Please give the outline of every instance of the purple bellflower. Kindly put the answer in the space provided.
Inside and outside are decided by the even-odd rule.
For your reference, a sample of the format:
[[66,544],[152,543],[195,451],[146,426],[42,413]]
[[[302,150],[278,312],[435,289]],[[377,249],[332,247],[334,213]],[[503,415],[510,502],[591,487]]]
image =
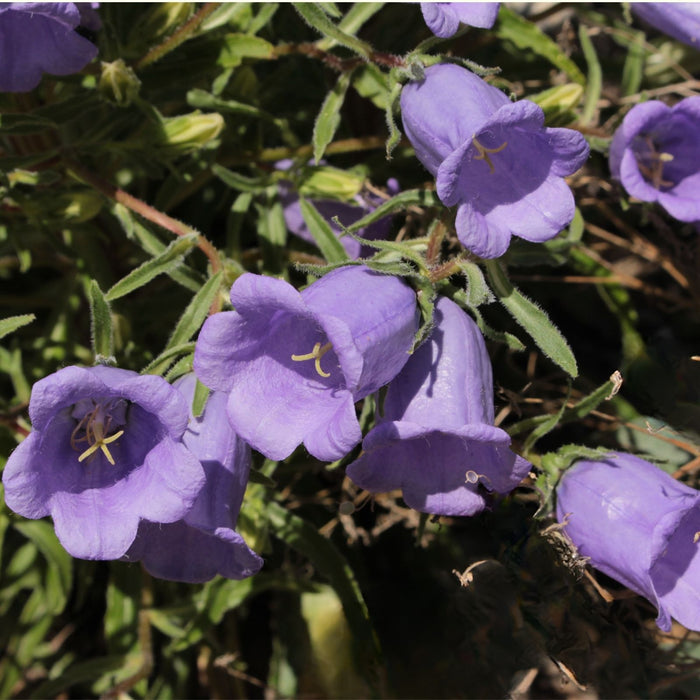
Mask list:
[[700,95],[681,100],[672,108],[659,101],[648,101],[635,106],[626,115],[621,125],[614,134],[610,149],[609,164],[613,176],[620,181],[630,195],[642,201],[657,202],[673,217],[681,221],[690,222],[700,220]]
[[39,381],[33,386],[29,408],[33,431],[9,456],[3,475],[7,506],[24,517],[35,519],[51,515],[60,542],[72,556],[87,559],[116,559],[122,557],[134,541],[140,520],[145,519],[157,523],[169,523],[181,519],[191,507],[204,483],[204,472],[199,461],[180,441],[188,423],[188,407],[182,396],[162,378],[104,366],[84,368],[71,365]]
[[416,510],[439,515],[472,515],[485,509],[489,492],[506,493],[516,487],[532,466],[509,449],[510,438],[506,432],[494,426],[493,383],[491,365],[481,333],[472,319],[451,300],[442,297],[435,306],[435,327],[429,339],[415,351],[402,371],[388,387],[381,418],[363,441],[363,454],[347,468],[347,475],[360,487],[376,493],[402,488],[405,502]]
[[[355,203],[343,202],[329,199],[311,200],[315,207],[330,226],[334,233],[338,236],[349,257],[355,259],[372,255],[373,249],[348,235],[342,236],[342,230],[331,220],[336,216],[346,228],[376,209],[382,202],[378,197],[371,195],[358,195],[355,199]],[[280,183],[279,188],[286,226],[291,233],[314,245],[315,241],[307,226],[302,214],[298,196],[292,189]],[[355,235],[368,240],[386,239],[391,225],[391,217],[385,217],[357,231]],[[390,195],[396,194],[399,190],[398,182],[392,178],[386,183]]]
[[54,75],[68,75],[79,71],[97,55],[97,47],[74,31],[81,22],[81,12],[75,3],[20,3],[0,3],[0,92],[26,92],[35,88],[39,83],[44,72]]
[[270,459],[286,459],[302,441],[312,455],[325,462],[341,458],[362,439],[354,403],[391,381],[408,359],[418,322],[415,292],[399,278],[379,274],[363,266],[349,266],[333,270],[300,293],[285,281],[248,273],[238,278],[231,288],[231,301],[236,311],[216,313],[205,322],[196,345],[194,367],[199,380],[214,390],[230,392],[227,410],[233,428],[239,436]]
[[668,35],[696,49],[700,49],[700,4],[693,2],[648,2],[640,3],[632,2],[631,7],[632,12],[651,26]]
[[[137,536],[125,558],[129,560],[140,560],[148,571],[156,577],[191,583],[205,582],[218,574],[231,579],[242,579],[257,573],[263,564],[262,559],[248,547],[242,537],[234,530],[248,480],[251,463],[251,449],[233,432],[226,415],[227,395],[221,392],[211,392],[201,417],[191,417],[183,438],[184,445],[200,460],[206,476],[206,481],[195,502],[183,519],[171,524],[165,524],[141,521]],[[189,406],[192,402],[196,383],[195,375],[189,374],[175,382],[174,386],[182,395]]]
[[550,240],[571,222],[575,211],[574,197],[564,179],[582,166],[590,150],[584,137],[572,129],[544,127],[544,114],[539,106],[526,99],[513,103],[499,90],[464,68],[453,64],[439,64],[426,68],[423,81],[407,83],[401,94],[402,117],[405,131],[423,165],[436,177],[437,193],[445,206],[457,206],[456,228],[459,239],[467,249],[484,258],[496,258],[506,252],[512,235],[534,242]]
[[557,517],[581,555],[589,558],[591,565],[651,601],[658,609],[657,625],[664,631],[670,631],[672,617],[691,630],[700,631],[700,492],[681,483],[649,462],[629,454],[615,453],[600,461],[578,461],[563,477],[557,489]]
[[448,38],[452,36],[458,31],[460,23],[480,28],[491,28],[495,22],[498,14],[500,2],[422,2],[421,9],[424,19],[430,30],[437,36],[443,38]]

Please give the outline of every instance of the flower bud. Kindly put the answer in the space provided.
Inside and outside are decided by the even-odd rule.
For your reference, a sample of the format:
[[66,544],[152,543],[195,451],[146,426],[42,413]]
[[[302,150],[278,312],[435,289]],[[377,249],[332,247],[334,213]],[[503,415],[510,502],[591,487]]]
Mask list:
[[128,106],[139,93],[141,82],[132,69],[126,65],[122,58],[115,61],[101,63],[102,72],[98,84],[98,91],[105,99],[122,107]]

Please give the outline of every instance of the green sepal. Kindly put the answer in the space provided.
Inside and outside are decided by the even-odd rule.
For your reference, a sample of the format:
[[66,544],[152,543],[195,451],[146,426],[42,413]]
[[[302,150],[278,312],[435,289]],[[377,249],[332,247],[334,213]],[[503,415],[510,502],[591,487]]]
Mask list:
[[24,314],[5,318],[0,320],[0,339],[20,328],[33,322],[36,318],[35,314],[32,313],[28,314]]
[[183,313],[167,343],[166,349],[186,343],[200,328],[206,318],[211,306],[219,291],[223,276],[222,272],[216,272],[195,295]]
[[335,134],[340,123],[340,112],[344,102],[347,91],[353,76],[353,71],[341,73],[335,85],[325,98],[314,125],[312,141],[313,145],[315,163],[318,165]]
[[197,379],[192,404],[192,414],[194,417],[198,417],[202,415],[210,393],[210,389],[203,384]]
[[304,197],[300,197],[299,202],[302,215],[306,224],[318,247],[326,260],[330,263],[342,262],[348,260],[348,255],[340,240],[335,234],[329,224],[321,215],[311,201],[307,200]]
[[96,364],[115,364],[114,351],[112,317],[109,303],[104,294],[95,280],[90,280],[87,290],[90,308],[91,336],[93,352]]
[[307,23],[321,34],[354,51],[361,56],[368,59],[372,56],[373,50],[371,46],[356,37],[346,33],[330,20],[328,16],[320,5],[313,3],[298,2],[293,4],[295,9],[298,13]]

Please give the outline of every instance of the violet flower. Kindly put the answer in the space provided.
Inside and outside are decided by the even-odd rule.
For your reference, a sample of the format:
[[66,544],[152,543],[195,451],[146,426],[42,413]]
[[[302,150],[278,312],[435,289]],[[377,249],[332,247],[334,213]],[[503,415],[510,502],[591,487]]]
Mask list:
[[590,558],[591,565],[648,599],[658,608],[657,624],[664,632],[671,629],[671,616],[690,629],[700,631],[700,492],[681,483],[649,462],[629,454],[615,453],[600,461],[579,461],[563,477],[557,490],[557,518],[564,526],[564,530],[583,556]]
[[424,19],[430,30],[437,36],[443,38],[448,38],[452,36],[458,31],[460,23],[480,28],[491,28],[495,22],[498,14],[500,3],[496,2],[421,2],[421,9]]
[[402,489],[405,502],[416,510],[439,515],[472,515],[486,508],[490,492],[506,493],[516,487],[531,468],[530,463],[509,450],[510,438],[506,432],[494,426],[492,369],[483,338],[474,321],[451,300],[442,297],[435,306],[435,327],[429,339],[415,351],[402,371],[389,386],[383,406],[383,413],[376,427],[369,432],[363,443],[364,452],[347,469],[347,475],[360,487],[375,493]]
[[[186,447],[200,460],[206,476],[206,481],[195,502],[183,519],[171,524],[165,524],[142,521],[136,538],[125,558],[129,560],[140,560],[152,575],[165,579],[195,583],[207,581],[218,574],[231,579],[242,579],[257,573],[263,564],[262,559],[248,547],[242,537],[234,530],[246,488],[251,464],[251,449],[233,432],[226,415],[227,394],[212,391],[201,416],[196,418],[191,415],[183,440]],[[195,374],[188,374],[173,384],[188,404],[192,403],[196,382]]]
[[6,504],[21,516],[34,519],[51,515],[60,542],[72,556],[88,559],[117,559],[124,555],[134,540],[141,518],[160,524],[180,520],[191,507],[204,483],[204,472],[198,459],[180,442],[188,422],[188,407],[181,395],[163,378],[105,366],[86,368],[69,366],[39,381],[33,386],[29,408],[33,431],[9,456],[3,475]]
[[273,460],[287,458],[302,441],[309,452],[320,460],[332,461],[342,457],[362,439],[354,403],[386,384],[400,371],[408,358],[418,324],[415,292],[400,279],[376,273],[363,266],[350,266],[333,270],[300,293],[285,281],[246,273],[231,288],[231,301],[236,311],[216,313],[205,322],[195,349],[194,369],[201,382],[215,390],[230,392],[227,411],[235,432],[254,448]]
[[673,217],[681,221],[690,222],[700,220],[700,95],[681,100],[672,108],[659,101],[649,101],[637,105],[630,110],[615,133],[611,144],[609,162],[612,175],[619,180],[630,195],[642,201],[657,202]]
[[44,72],[54,75],[68,75],[79,71],[97,55],[97,47],[74,31],[81,22],[81,13],[75,3],[20,3],[0,3],[0,92],[26,92],[35,88],[39,83]]
[[[355,199],[355,204],[328,199],[310,200],[337,236],[351,259],[366,257],[372,254],[373,249],[348,235],[342,235],[342,230],[332,220],[335,216],[347,228],[377,208],[382,202],[378,197],[370,195],[358,195]],[[298,195],[288,186],[280,181],[279,188],[280,196],[287,228],[291,233],[308,242],[315,245],[315,241],[307,226],[302,214]],[[386,239],[391,225],[391,217],[385,217],[357,231],[355,235],[368,240]],[[389,194],[396,194],[399,190],[398,182],[392,178],[386,183]]]
[[436,177],[437,193],[445,206],[457,206],[456,228],[459,239],[467,249],[484,258],[500,257],[507,250],[512,234],[535,243],[551,239],[571,222],[575,211],[574,198],[564,178],[580,168],[588,156],[589,148],[584,137],[572,129],[544,127],[544,114],[540,107],[526,99],[513,103],[502,92],[467,70],[454,64],[439,64],[426,68],[423,81],[407,83],[401,94],[402,117],[405,131],[423,165]]
[[631,7],[632,12],[654,28],[696,49],[700,48],[700,4],[693,2],[688,3],[680,2],[648,2],[642,3],[632,2]]

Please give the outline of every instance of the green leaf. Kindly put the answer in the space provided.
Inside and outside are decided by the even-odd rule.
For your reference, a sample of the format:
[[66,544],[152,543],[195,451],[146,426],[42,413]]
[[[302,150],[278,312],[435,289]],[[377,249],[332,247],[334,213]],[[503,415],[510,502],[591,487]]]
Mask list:
[[326,147],[331,142],[340,123],[340,112],[349,86],[352,78],[352,72],[341,73],[332,90],[327,94],[314,125],[313,135],[314,158],[317,166],[325,152]]
[[218,164],[213,164],[211,169],[215,176],[219,178],[226,185],[241,192],[245,192],[256,193],[266,188],[269,184],[269,177],[251,178],[230,170]]
[[0,339],[20,328],[33,322],[36,318],[35,314],[29,313],[31,314],[24,314],[10,317],[0,320]]
[[29,133],[45,130],[45,129],[57,126],[52,120],[42,116],[30,114],[24,114],[6,113],[0,115],[0,133],[10,134]]
[[122,297],[145,285],[159,275],[171,271],[181,265],[184,258],[198,243],[198,233],[191,233],[178,238],[171,242],[163,252],[133,270],[123,278],[113,285],[106,295],[107,301],[113,301]]
[[91,280],[88,286],[88,294],[91,318],[91,336],[94,356],[97,363],[113,361],[113,334],[111,313],[109,304],[104,294],[95,280]]
[[197,379],[195,387],[195,390],[192,402],[192,414],[194,417],[198,417],[202,415],[209,396],[210,390]]
[[402,192],[388,200],[364,217],[360,219],[347,228],[349,232],[353,233],[386,216],[397,211],[416,205],[424,207],[442,206],[435,192],[430,190],[416,189]]
[[466,296],[467,304],[471,307],[477,307],[483,304],[489,304],[495,301],[495,297],[489,288],[484,277],[482,270],[477,264],[464,260],[458,262],[458,266],[467,279]]
[[341,601],[348,623],[353,634],[353,641],[360,668],[368,668],[380,663],[381,654],[377,638],[373,628],[367,607],[351,568],[335,546],[318,532],[316,527],[288,511],[277,503],[272,502],[266,505],[265,511],[272,529],[273,534],[292,548],[309,558],[319,573],[327,578]]
[[195,343],[190,342],[168,348],[146,366],[141,372],[141,374],[157,374],[161,375],[165,372],[172,362],[174,358],[184,354],[193,353]]
[[301,196],[299,202],[301,210],[304,220],[318,247],[326,260],[330,263],[341,262],[348,259],[348,255],[340,240],[335,234],[329,224],[321,215],[312,203]]
[[342,30],[329,19],[327,15],[319,5],[314,3],[294,3],[294,7],[301,17],[312,27],[328,38],[354,51],[365,58],[369,59],[373,52],[372,47],[368,44]]
[[644,47],[645,35],[643,31],[634,32],[634,40],[630,43],[627,56],[624,63],[621,84],[622,96],[629,96],[635,94],[639,91],[642,84],[644,72],[645,51]]
[[383,72],[374,64],[367,64],[359,68],[355,71],[352,83],[354,88],[361,96],[370,100],[381,110],[386,110],[389,103],[389,93],[390,93],[387,75]]
[[88,682],[95,681],[107,674],[112,674],[124,669],[129,665],[129,661],[137,662],[137,666],[133,670],[137,670],[140,663],[139,657],[119,655],[99,657],[71,665],[68,669],[64,670],[59,678],[49,680],[43,683],[32,693],[31,698],[44,698],[57,697],[67,690]]
[[595,114],[600,97],[602,88],[602,69],[594,46],[589,36],[587,27],[582,24],[579,28],[579,37],[582,49],[588,65],[588,77],[583,112],[580,121],[582,125],[587,125],[591,123]]
[[261,38],[253,35],[232,33],[228,34],[224,37],[224,44],[219,55],[217,62],[221,67],[226,68],[237,67],[240,63],[242,58],[248,58],[269,59],[273,57],[273,45]]
[[247,116],[258,118],[274,123],[277,121],[275,117],[267,112],[249,104],[230,99],[225,99],[217,97],[201,89],[193,89],[187,92],[187,103],[191,106],[198,108]]
[[513,317],[531,336],[544,354],[574,378],[578,375],[576,360],[567,342],[543,310],[517,290],[508,279],[500,263],[495,260],[486,260],[486,267],[491,287],[498,298]]
[[574,62],[564,54],[557,44],[539,29],[536,25],[510,9],[502,5],[499,12],[498,22],[495,27],[495,33],[500,38],[512,41],[515,46],[521,49],[529,49],[548,60],[555,66],[565,72],[573,81],[582,85],[586,84],[585,76]]
[[207,281],[194,297],[183,313],[166,345],[166,349],[186,343],[197,332],[209,313],[211,306],[219,291],[223,275],[219,271]]

